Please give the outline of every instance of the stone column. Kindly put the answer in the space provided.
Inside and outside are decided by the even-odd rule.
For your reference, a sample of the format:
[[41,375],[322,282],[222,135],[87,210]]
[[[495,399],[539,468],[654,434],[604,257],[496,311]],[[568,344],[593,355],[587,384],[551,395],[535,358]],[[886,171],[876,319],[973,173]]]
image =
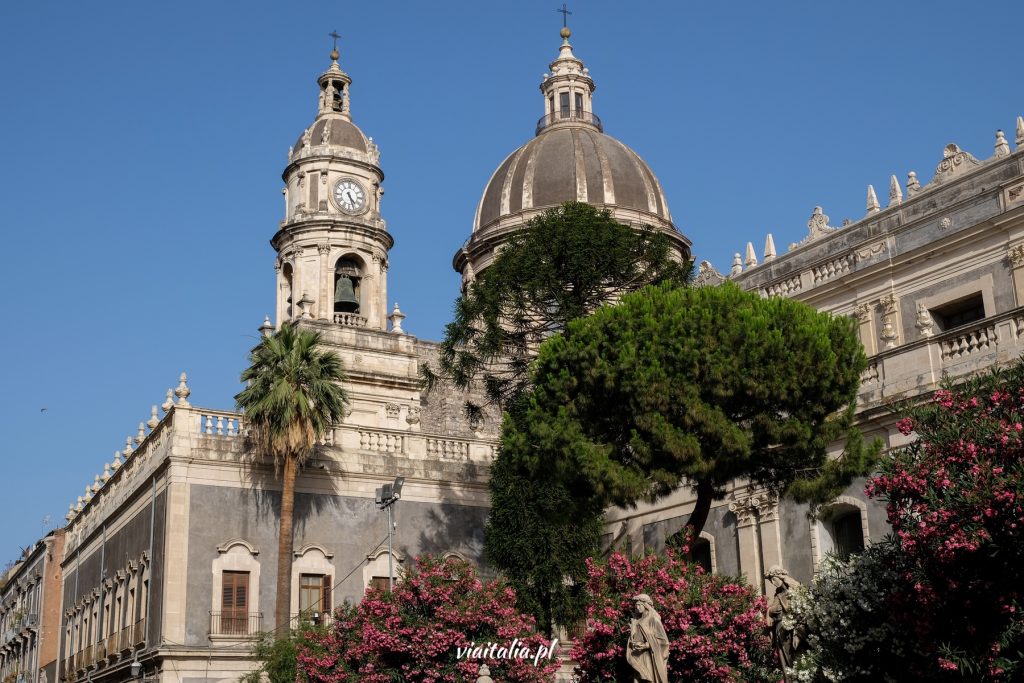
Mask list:
[[331,270],[329,262],[330,244],[318,244],[320,283],[320,291],[318,296],[319,302],[319,319],[324,320],[330,320],[333,309],[333,299],[334,293],[331,289],[330,284],[330,280]]
[[749,583],[763,593],[763,571],[758,544],[756,508],[751,503],[751,496],[741,494],[729,503],[729,509],[736,517],[739,548],[739,570],[745,574]]
[[1024,243],[1010,248],[1008,251],[1008,259],[1011,265],[1014,288],[1016,299],[1016,306],[1024,306]]
[[762,594],[768,595],[768,586],[763,577],[764,569],[783,565],[781,537],[781,530],[779,518],[778,496],[771,492],[764,492],[751,497],[751,504],[756,507],[758,515],[761,557],[761,573],[759,585]]

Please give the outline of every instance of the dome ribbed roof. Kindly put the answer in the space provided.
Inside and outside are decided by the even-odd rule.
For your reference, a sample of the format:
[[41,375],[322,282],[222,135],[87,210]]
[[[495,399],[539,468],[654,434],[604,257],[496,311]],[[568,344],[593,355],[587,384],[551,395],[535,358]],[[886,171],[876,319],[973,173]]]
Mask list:
[[670,222],[671,218],[660,184],[646,163],[629,147],[591,126],[564,126],[547,129],[507,157],[494,173],[485,189],[479,205],[473,230],[477,232],[504,216],[530,209],[540,209],[557,206],[567,201],[580,201],[592,204],[632,209],[657,216]]
[[[321,144],[324,127],[330,122],[329,140],[328,144],[336,146],[351,148],[366,153],[368,148],[366,137],[358,127],[350,121],[337,116],[331,117],[322,117],[315,121],[310,132],[310,139],[313,147]],[[295,143],[294,149],[302,149],[304,132]]]

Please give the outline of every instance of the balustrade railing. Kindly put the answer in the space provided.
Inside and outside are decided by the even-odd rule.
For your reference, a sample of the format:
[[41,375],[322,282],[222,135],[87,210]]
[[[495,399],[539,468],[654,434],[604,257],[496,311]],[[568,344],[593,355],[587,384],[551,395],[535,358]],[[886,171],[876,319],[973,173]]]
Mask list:
[[940,341],[942,359],[946,362],[953,362],[979,352],[983,352],[995,347],[998,343],[995,325],[990,322],[986,321],[980,324],[959,330],[950,331],[952,335]]
[[426,443],[427,457],[438,457],[442,459],[465,460],[469,459],[470,443],[465,441],[448,439],[427,438]]
[[357,327],[366,327],[368,322],[367,317],[353,313],[333,313],[333,322],[344,326]]
[[200,431],[205,435],[211,435],[233,437],[244,434],[244,425],[242,419],[238,414],[226,412],[202,410],[200,413]]
[[539,119],[534,134],[538,134],[545,129],[558,123],[569,122],[582,122],[591,124],[597,127],[599,131],[603,132],[603,126],[599,117],[591,112],[587,111],[566,109],[562,109],[546,114]]
[[359,430],[360,449],[378,452],[401,454],[406,452],[405,436],[401,434],[370,430]]

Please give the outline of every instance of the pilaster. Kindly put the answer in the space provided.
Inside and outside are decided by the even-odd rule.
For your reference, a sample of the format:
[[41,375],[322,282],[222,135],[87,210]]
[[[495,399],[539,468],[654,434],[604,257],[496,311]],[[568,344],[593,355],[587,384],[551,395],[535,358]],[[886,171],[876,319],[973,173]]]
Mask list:
[[1009,248],[1007,256],[1011,267],[1017,306],[1024,306],[1024,243]]

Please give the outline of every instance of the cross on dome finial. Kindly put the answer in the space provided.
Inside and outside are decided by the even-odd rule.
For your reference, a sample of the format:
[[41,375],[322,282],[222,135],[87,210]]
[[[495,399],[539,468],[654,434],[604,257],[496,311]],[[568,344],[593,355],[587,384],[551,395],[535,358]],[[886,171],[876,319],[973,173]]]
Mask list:
[[567,5],[563,3],[562,7],[555,11],[563,14],[563,27],[560,32],[560,36],[566,40],[570,37],[571,33],[567,25],[567,17],[573,13],[567,9]]
[[331,60],[335,62],[339,59],[340,54],[337,49],[337,40],[342,37],[334,30],[327,35],[333,39],[333,48],[329,56],[330,56]]

